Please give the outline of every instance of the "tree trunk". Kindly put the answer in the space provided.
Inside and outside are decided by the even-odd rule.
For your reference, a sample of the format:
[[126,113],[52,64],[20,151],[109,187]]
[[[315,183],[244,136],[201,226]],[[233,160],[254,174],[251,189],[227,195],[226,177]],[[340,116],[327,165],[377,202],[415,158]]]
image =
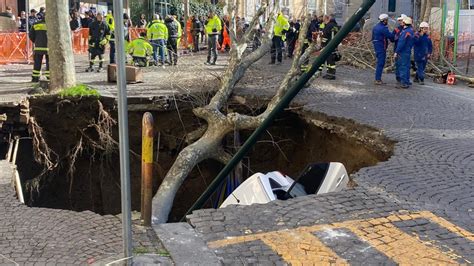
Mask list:
[[426,3],[423,19],[423,21],[430,23],[429,22],[431,11],[431,1],[429,1],[427,0]]
[[420,2],[419,15],[418,19],[422,21],[424,21],[423,19],[425,15],[426,8],[427,2],[432,1],[430,0],[421,0]]
[[69,1],[65,0],[46,0],[46,5],[47,13],[46,20],[48,41],[50,68],[50,75],[51,79],[50,86],[50,92],[52,92],[75,85],[76,81],[74,63],[74,55],[72,49],[71,33],[69,25]]

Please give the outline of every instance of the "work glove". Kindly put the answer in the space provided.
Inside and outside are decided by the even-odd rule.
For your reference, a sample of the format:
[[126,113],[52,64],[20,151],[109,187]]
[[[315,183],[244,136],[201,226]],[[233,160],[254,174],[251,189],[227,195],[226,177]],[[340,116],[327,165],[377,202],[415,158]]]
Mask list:
[[99,44],[102,46],[105,46],[107,43],[107,39],[102,39],[104,40],[101,40]]

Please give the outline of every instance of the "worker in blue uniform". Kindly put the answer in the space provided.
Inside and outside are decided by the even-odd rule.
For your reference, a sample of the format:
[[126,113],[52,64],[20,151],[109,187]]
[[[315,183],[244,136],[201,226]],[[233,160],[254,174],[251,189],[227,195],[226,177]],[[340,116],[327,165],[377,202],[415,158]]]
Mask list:
[[415,34],[414,53],[414,57],[417,69],[415,77],[414,82],[419,82],[420,85],[424,85],[425,70],[427,63],[428,59],[430,59],[432,51],[432,42],[430,38],[428,33],[429,29],[429,24],[426,22],[422,22],[420,25],[420,30]]
[[[394,40],[394,53],[396,50],[397,46],[400,35],[404,28],[403,19],[408,16],[404,15],[406,14],[401,14],[401,15],[397,20],[398,26],[393,30]],[[400,83],[400,78],[399,67],[396,61],[395,63],[395,74],[397,82]]]
[[397,46],[397,48],[394,54],[394,57],[397,62],[399,66],[400,76],[400,84],[396,87],[405,89],[409,88],[411,84],[410,81],[410,73],[411,53],[414,43],[415,38],[414,33],[412,26],[412,20],[410,17],[406,17],[403,21],[405,25],[403,30],[401,33]]
[[376,55],[376,59],[377,61],[376,65],[375,78],[375,84],[379,85],[386,84],[382,80],[382,74],[386,59],[386,53],[388,45],[388,41],[394,41],[394,35],[389,30],[387,25],[389,16],[386,14],[381,14],[379,17],[380,22],[373,28],[372,35],[372,41]]

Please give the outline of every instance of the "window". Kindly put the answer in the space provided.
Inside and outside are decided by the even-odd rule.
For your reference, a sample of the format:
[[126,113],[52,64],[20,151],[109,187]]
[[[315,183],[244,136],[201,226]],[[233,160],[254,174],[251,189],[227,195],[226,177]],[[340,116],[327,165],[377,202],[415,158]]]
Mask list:
[[388,5],[388,12],[396,12],[396,0],[389,0]]

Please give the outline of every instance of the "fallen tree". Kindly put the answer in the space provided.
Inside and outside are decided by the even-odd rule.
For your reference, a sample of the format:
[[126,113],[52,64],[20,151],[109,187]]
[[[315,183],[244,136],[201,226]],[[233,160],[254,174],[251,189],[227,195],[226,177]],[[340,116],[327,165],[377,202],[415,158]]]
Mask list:
[[[220,86],[217,92],[210,100],[206,106],[193,109],[193,114],[204,120],[206,124],[195,131],[190,133],[187,139],[191,143],[180,152],[176,160],[166,175],[153,199],[153,213],[152,220],[154,224],[167,222],[176,193],[193,168],[199,163],[207,159],[212,159],[225,164],[230,160],[231,154],[225,150],[222,144],[223,139],[230,133],[241,130],[254,129],[259,126],[262,122],[275,107],[277,103],[296,79],[301,73],[301,66],[307,56],[314,51],[313,45],[305,51],[304,55],[301,55],[301,51],[308,26],[309,19],[305,19],[301,28],[297,48],[291,67],[279,85],[276,93],[263,112],[255,116],[244,115],[236,112],[226,112],[225,107],[234,90],[235,86],[242,78],[249,67],[264,56],[270,49],[274,22],[279,6],[270,4],[268,0],[264,2],[251,22],[248,30],[241,39],[237,39],[235,18],[238,13],[239,0],[228,0],[226,4],[228,13],[231,17],[229,34],[232,41],[229,64],[224,74],[220,79]],[[259,18],[268,10],[271,9],[265,24],[265,31],[261,46],[253,52],[247,53],[247,45],[253,38]]]

